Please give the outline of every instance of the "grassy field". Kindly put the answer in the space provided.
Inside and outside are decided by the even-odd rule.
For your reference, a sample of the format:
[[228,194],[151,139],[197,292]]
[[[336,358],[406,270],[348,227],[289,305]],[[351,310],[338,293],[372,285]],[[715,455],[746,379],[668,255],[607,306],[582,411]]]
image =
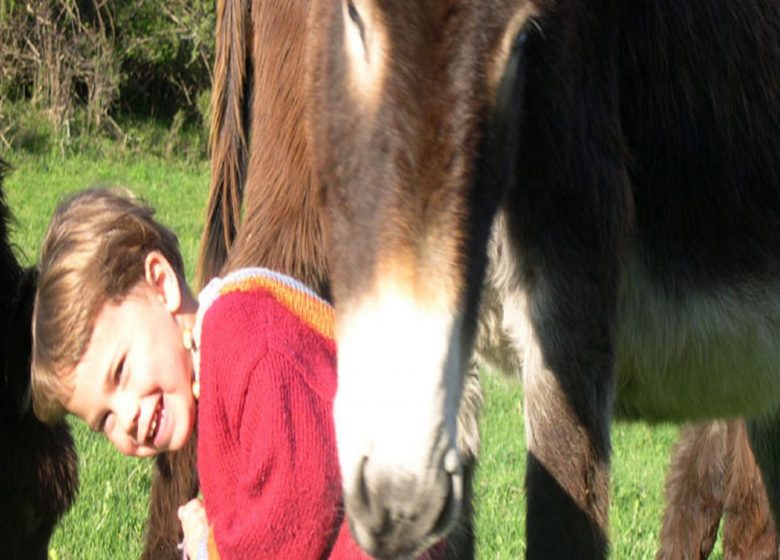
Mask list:
[[[65,193],[96,184],[124,185],[131,188],[158,208],[158,216],[178,233],[190,276],[194,267],[208,183],[208,164],[203,161],[172,161],[149,156],[92,154],[66,158],[11,153],[4,155],[16,168],[7,181],[6,195],[18,221],[12,235],[24,263],[34,263],[42,234],[55,205]],[[51,559],[137,559],[142,545],[151,468],[151,462],[125,458],[113,451],[103,439],[89,433],[78,421],[72,421],[80,459],[81,492],[76,504],[55,533],[50,550]],[[482,559],[518,558],[524,553],[524,492],[522,486],[524,464],[523,423],[519,405],[521,394],[518,383],[485,374],[486,407],[483,423],[483,455],[476,483],[477,505],[478,557]],[[678,433],[677,427],[616,424],[613,431],[613,462],[611,520],[612,558],[653,558],[663,509],[662,486],[670,449]]]

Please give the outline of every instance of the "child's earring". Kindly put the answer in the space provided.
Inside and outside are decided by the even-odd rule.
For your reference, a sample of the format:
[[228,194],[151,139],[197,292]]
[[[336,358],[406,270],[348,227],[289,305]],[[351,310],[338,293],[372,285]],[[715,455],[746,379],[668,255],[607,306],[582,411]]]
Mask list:
[[189,351],[193,349],[194,344],[192,330],[186,327],[183,331],[183,344],[185,349]]
[[[183,333],[183,344],[184,348],[188,351],[192,351],[194,347],[194,341],[192,331],[190,328],[184,328]],[[198,377],[196,371],[193,378],[192,387],[192,393],[195,399],[199,400],[200,388]]]
[[199,400],[200,391],[200,387],[198,379],[196,378],[197,379],[193,379],[192,386],[192,393],[195,400]]

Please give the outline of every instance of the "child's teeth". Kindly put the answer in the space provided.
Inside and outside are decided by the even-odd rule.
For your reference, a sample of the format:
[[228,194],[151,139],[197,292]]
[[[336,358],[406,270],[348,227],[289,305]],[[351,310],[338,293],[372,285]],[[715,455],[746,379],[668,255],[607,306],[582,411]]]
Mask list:
[[155,411],[153,418],[151,422],[148,434],[148,439],[151,443],[156,435],[158,424],[161,419],[161,412],[158,407]]

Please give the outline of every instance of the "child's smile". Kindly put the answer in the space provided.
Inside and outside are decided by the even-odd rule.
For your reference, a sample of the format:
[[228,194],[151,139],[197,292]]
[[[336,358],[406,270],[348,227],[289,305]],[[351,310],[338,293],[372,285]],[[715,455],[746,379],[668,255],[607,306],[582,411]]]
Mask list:
[[164,399],[161,397],[158,401],[158,403],[153,412],[153,415],[146,434],[145,443],[150,446],[156,446],[157,442],[155,438],[158,434],[158,429],[162,426],[164,417]]
[[75,367],[75,385],[72,396],[66,404],[67,408],[86,421],[93,430],[103,432],[117,449],[126,455],[147,456],[181,448],[188,439],[194,426],[195,402],[192,393],[192,357],[182,344],[182,329],[178,321],[177,305],[171,306],[165,287],[159,288],[143,280],[120,302],[107,302],[97,315],[91,339],[82,358]]

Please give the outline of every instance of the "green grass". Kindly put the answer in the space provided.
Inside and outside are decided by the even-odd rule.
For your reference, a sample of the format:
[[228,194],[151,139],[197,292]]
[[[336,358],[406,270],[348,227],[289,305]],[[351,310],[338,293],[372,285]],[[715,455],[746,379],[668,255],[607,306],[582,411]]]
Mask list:
[[[476,482],[477,506],[478,557],[485,560],[517,558],[525,555],[524,507],[525,497],[523,486],[524,472],[525,434],[520,404],[522,393],[519,383],[491,374],[483,374],[482,378],[486,396],[485,411],[481,424],[483,443],[482,455]],[[619,559],[654,559],[663,510],[663,490],[664,474],[669,461],[671,448],[679,433],[678,427],[665,425],[652,427],[645,424],[617,422],[613,425],[612,438],[613,446],[610,519],[611,529],[611,557]],[[712,558],[721,557],[717,551]]]
[[[7,180],[6,195],[18,221],[12,236],[25,263],[33,263],[52,210],[64,194],[95,184],[115,184],[129,187],[158,208],[158,216],[178,233],[189,275],[193,274],[208,184],[207,161],[177,161],[107,150],[65,158],[51,155],[32,156],[14,152],[5,156],[17,168]],[[141,552],[152,462],[121,457],[102,439],[90,433],[77,421],[72,421],[80,460],[81,491],[77,503],[58,528],[51,543],[51,559],[136,559]],[[482,423],[483,443],[481,463],[476,480],[477,508],[478,558],[487,560],[517,558],[524,554],[524,426],[520,409],[521,391],[518,383],[487,374],[483,376],[486,396],[485,412]],[[671,446],[678,434],[677,427],[617,423],[613,431],[613,459],[611,519],[612,557],[622,559],[653,558],[663,509],[663,479]]]
[[479,557],[486,559],[516,559],[525,551],[525,533],[522,518],[525,506],[525,498],[523,486],[525,437],[523,419],[520,408],[521,394],[519,383],[483,372],[482,378],[485,401],[483,416],[481,420],[482,445],[480,461],[475,482],[476,506],[476,529]]

